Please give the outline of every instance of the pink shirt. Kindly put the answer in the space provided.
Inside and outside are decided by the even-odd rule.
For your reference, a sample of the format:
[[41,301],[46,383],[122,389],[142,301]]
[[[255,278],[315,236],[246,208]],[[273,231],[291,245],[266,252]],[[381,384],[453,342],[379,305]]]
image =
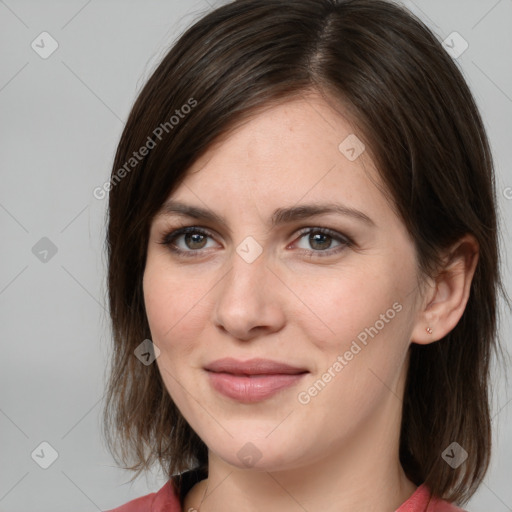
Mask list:
[[[158,491],[133,500],[117,508],[104,512],[188,512],[182,509],[179,496],[172,485],[172,481],[170,480]],[[463,510],[443,500],[431,496],[428,488],[425,484],[421,484],[416,490],[395,512],[464,512]],[[183,494],[184,496],[197,480],[189,481],[183,485]]]

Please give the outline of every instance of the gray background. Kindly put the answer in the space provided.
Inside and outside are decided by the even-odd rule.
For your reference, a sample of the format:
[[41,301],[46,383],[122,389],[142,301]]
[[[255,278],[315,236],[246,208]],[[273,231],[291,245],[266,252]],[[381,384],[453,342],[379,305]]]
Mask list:
[[[132,1],[108,0],[38,1],[0,0],[0,141],[0,222],[2,233],[0,279],[1,340],[0,375],[0,511],[77,512],[104,510],[160,488],[166,477],[155,471],[129,485],[129,475],[116,467],[99,436],[105,373],[110,343],[106,311],[105,262],[103,247],[106,200],[97,200],[92,191],[108,179],[116,146],[131,106],[141,86],[172,43],[191,22],[219,2],[171,0]],[[512,208],[511,142],[512,128],[512,0],[433,1],[419,0],[404,2],[443,40],[455,30],[469,43],[468,49],[457,59],[473,91],[487,127],[496,161],[498,198],[505,238],[504,271],[505,285],[510,289],[509,257]],[[496,375],[493,405],[495,446],[491,468],[479,490],[466,508],[472,512],[512,512],[512,459],[511,398],[502,372]],[[58,42],[59,48],[45,60],[30,45],[45,30]],[[42,469],[31,456],[44,440],[58,452],[58,457],[48,469]],[[509,314],[504,313],[501,332],[509,352],[511,347]],[[38,460],[49,459],[49,449]]]

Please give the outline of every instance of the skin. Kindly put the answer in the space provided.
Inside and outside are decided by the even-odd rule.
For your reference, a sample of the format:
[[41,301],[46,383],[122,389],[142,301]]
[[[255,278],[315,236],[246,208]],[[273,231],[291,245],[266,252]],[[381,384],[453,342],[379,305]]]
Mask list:
[[[156,361],[168,392],[189,424],[209,448],[208,479],[196,484],[186,496],[184,510],[219,511],[394,511],[415,492],[416,486],[408,480],[398,460],[399,433],[410,343],[435,343],[455,326],[466,305],[477,256],[477,242],[467,236],[446,253],[446,273],[442,278],[421,280],[411,238],[380,189],[381,180],[367,150],[351,162],[337,147],[350,134],[357,133],[347,119],[315,93],[292,99],[258,113],[196,161],[171,199],[212,210],[225,219],[225,226],[216,222],[160,213],[152,221],[143,286],[152,339],[161,352]],[[261,356],[308,369],[300,383],[259,402],[247,404],[222,396],[211,387],[204,365],[227,356],[243,360]],[[397,302],[402,308],[364,346],[339,372],[306,404],[298,402],[298,394],[310,388],[350,347],[359,334],[382,318]],[[371,224],[347,215],[329,213],[270,227],[269,219],[276,208],[325,202],[339,203],[364,213],[372,220]],[[160,241],[165,235],[183,225],[202,227],[212,235],[189,240],[183,235],[173,241],[181,250],[199,253],[198,257],[178,256]],[[255,239],[263,251],[251,264],[235,251],[248,235]],[[261,457],[249,468],[236,453],[250,441]],[[349,245],[327,235],[323,238],[313,229],[328,228],[354,241]],[[320,238],[316,243],[298,231],[310,227]]]

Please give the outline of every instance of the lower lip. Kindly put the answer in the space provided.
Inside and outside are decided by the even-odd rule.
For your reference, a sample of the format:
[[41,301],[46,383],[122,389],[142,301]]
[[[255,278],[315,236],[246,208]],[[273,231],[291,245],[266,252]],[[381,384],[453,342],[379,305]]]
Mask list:
[[282,389],[292,386],[299,382],[305,374],[280,374],[244,376],[225,373],[208,371],[210,382],[215,390],[226,396],[239,401],[248,403],[261,401],[270,397]]

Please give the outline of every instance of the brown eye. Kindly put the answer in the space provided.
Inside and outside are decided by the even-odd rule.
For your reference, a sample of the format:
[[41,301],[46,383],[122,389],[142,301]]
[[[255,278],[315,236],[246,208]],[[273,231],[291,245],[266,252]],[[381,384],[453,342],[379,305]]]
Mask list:
[[[167,246],[171,251],[180,255],[191,256],[197,256],[201,255],[201,250],[205,248],[209,237],[212,238],[212,236],[209,232],[194,226],[181,228],[166,234],[159,243]],[[180,239],[184,239],[181,244]]]
[[[301,231],[299,240],[305,239],[307,247],[299,247],[309,253],[310,253],[312,257],[320,256],[328,256],[336,254],[352,244],[351,240],[345,236],[326,228],[306,228],[305,230]],[[333,247],[333,241],[338,244]]]
[[332,237],[323,233],[316,233],[314,234],[310,233],[308,238],[308,242],[314,249],[318,249],[320,250],[329,248],[332,242]]

